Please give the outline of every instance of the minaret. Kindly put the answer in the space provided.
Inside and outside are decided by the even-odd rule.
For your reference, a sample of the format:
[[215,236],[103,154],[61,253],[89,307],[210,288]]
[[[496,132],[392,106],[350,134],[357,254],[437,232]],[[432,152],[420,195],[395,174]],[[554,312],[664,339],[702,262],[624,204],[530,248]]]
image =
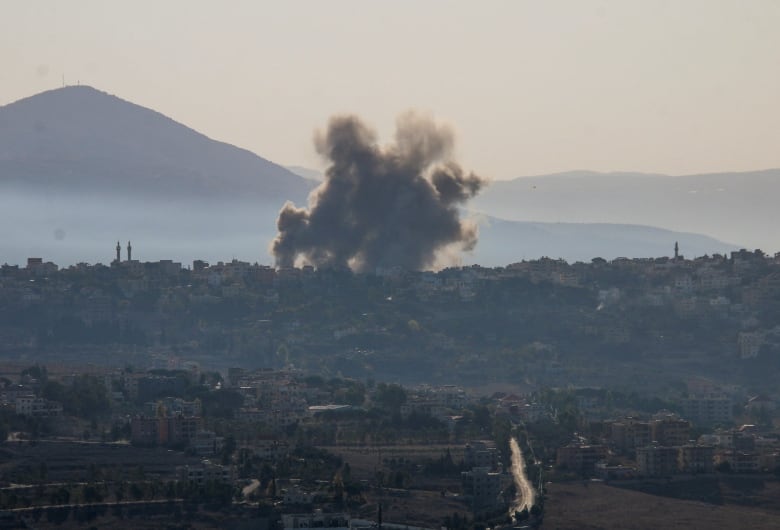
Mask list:
[[678,242],[675,242],[674,251],[674,259],[677,260],[679,259],[679,249]]
[[128,262],[132,261],[132,249],[130,241],[128,241],[127,248],[127,260]]
[[121,260],[121,247],[119,241],[117,241],[116,249],[116,261],[118,264]]

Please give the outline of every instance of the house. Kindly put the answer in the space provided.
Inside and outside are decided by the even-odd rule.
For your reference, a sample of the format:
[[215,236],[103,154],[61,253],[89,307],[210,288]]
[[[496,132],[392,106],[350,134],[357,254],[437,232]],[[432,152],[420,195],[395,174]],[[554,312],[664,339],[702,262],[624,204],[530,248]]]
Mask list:
[[680,471],[687,473],[710,473],[714,471],[714,464],[715,448],[710,445],[692,445],[685,445],[679,448],[678,457],[678,467]]
[[721,423],[731,423],[733,418],[732,411],[732,402],[730,398],[722,393],[717,392],[701,395],[692,395],[682,400],[682,405],[685,417],[689,418],[694,423],[700,425],[709,425]]
[[567,446],[558,448],[556,454],[556,465],[560,467],[579,472],[584,475],[589,475],[594,473],[596,464],[608,457],[608,450],[606,446],[602,445],[591,445],[574,442]]
[[650,444],[652,440],[652,429],[650,423],[636,418],[629,417],[622,420],[618,421],[612,423],[609,437],[609,441],[616,450],[621,453],[626,453],[634,450],[638,447],[642,447]]
[[753,473],[760,470],[760,454],[753,452],[732,451],[730,452],[721,453],[716,460],[720,463],[728,462],[729,465],[732,471],[736,473]]
[[140,416],[134,417],[131,421],[131,440],[133,444],[148,445],[163,445],[190,444],[203,429],[203,422],[201,417],[188,417],[177,415],[175,416],[162,416],[158,417]]
[[681,446],[687,444],[690,438],[691,425],[689,421],[683,420],[677,417],[671,415],[663,418],[655,419],[651,422],[652,439],[660,445],[665,446]]
[[224,484],[230,484],[233,480],[233,471],[231,467],[213,463],[208,460],[203,460],[200,464],[196,465],[177,466],[177,477],[179,481],[186,482],[193,482],[199,485],[205,484],[209,482],[214,482]]
[[635,478],[637,472],[635,468],[619,465],[610,465],[605,461],[598,461],[595,466],[595,475],[602,480],[625,479]]
[[213,431],[201,430],[196,433],[194,437],[190,441],[190,447],[199,455],[213,455],[221,452],[224,444],[224,438],[217,436]]
[[503,505],[503,499],[501,495],[501,474],[493,471],[488,467],[475,467],[471,471],[463,472],[461,474],[463,493],[471,499],[471,504],[475,513],[491,512],[499,508]]
[[56,417],[62,415],[63,409],[62,404],[56,401],[52,401],[39,397],[27,396],[17,397],[15,401],[15,406],[17,414],[29,417]]
[[282,514],[282,525],[285,530],[294,530],[306,528],[326,528],[334,530],[350,530],[350,516],[344,513],[326,513],[319,510],[312,513],[292,514]]
[[498,470],[500,467],[500,454],[494,443],[491,441],[478,440],[480,441],[473,441],[465,446],[464,457],[464,462],[466,466],[472,468],[476,467],[480,468],[484,467],[493,470]]
[[661,477],[674,475],[678,469],[678,449],[673,447],[668,447],[656,445],[649,445],[649,446],[637,448],[636,453],[636,458],[639,474],[648,477]]
[[294,484],[283,491],[283,503],[287,505],[306,505],[311,504],[315,501],[316,494],[315,492],[307,491],[301,488],[300,484]]
[[747,332],[740,332],[738,335],[738,347],[741,360],[742,359],[750,359],[758,357],[761,348],[765,342],[765,333],[762,331],[751,331]]

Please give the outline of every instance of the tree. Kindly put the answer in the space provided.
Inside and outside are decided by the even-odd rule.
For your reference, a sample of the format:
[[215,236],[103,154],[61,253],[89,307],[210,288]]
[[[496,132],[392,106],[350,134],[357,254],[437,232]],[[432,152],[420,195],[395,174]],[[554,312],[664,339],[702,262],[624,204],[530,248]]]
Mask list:
[[143,484],[133,483],[130,488],[131,494],[134,500],[138,501],[144,498],[144,491]]
[[123,482],[119,482],[115,487],[115,493],[114,491],[115,497],[117,502],[121,502],[124,500],[125,496],[125,483]]
[[40,384],[45,384],[48,379],[48,372],[45,366],[37,365],[37,364],[23,370],[20,375],[21,375],[22,379],[29,378],[36,379]]
[[66,413],[79,417],[93,420],[110,409],[107,391],[102,381],[95,376],[84,374],[76,377],[70,389],[66,389],[61,383],[54,381],[48,381],[42,388],[43,397],[50,400],[61,402]]
[[94,503],[102,501],[102,497],[95,486],[90,484],[91,485],[84,485],[82,489],[82,497],[85,503]]
[[715,470],[720,473],[730,473],[732,472],[732,468],[730,462],[726,460],[722,461],[722,462],[715,466]]
[[492,417],[490,412],[488,408],[484,405],[476,406],[473,412],[472,421],[474,425],[478,427],[481,431],[486,432],[490,430],[492,426]]
[[225,465],[229,464],[232,456],[236,449],[237,445],[236,441],[234,436],[230,435],[224,440],[223,449],[221,454],[222,458],[222,464]]
[[374,400],[379,407],[393,413],[400,413],[400,407],[405,403],[407,398],[406,392],[401,385],[380,383],[377,387]]

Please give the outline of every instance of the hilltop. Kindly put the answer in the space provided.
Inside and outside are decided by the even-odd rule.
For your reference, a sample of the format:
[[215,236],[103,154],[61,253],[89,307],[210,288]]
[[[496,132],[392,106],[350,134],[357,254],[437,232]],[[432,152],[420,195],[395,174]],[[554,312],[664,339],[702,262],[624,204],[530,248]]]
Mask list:
[[288,199],[302,200],[311,188],[311,183],[284,168],[249,151],[210,138],[157,112],[87,86],[69,86],[38,94],[0,107],[0,182],[18,188],[39,188],[48,191],[60,190],[73,192],[122,193],[157,196],[249,196],[280,204]]

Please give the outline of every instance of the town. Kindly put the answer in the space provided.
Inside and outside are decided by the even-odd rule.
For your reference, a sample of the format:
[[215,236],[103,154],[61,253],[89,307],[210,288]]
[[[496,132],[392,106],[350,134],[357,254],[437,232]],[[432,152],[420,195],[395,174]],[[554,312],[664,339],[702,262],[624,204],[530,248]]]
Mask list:
[[435,273],[378,268],[373,274],[357,274],[347,270],[272,267],[235,261],[210,265],[200,260],[185,268],[173,260],[145,263],[133,259],[129,242],[125,260],[117,243],[116,258],[109,266],[80,264],[61,269],[39,258],[30,258],[26,267],[0,266],[0,352],[5,359],[101,364],[117,363],[159,368],[185,368],[190,364],[223,371],[232,366],[280,368],[291,364],[308,372],[405,383],[462,383],[470,386],[503,380],[545,387],[562,385],[620,387],[660,394],[692,377],[703,376],[756,393],[773,392],[780,342],[779,318],[780,258],[749,251],[687,259],[677,253],[671,258],[602,260],[573,263],[546,258],[491,269],[477,266],[447,268]]
[[[0,507],[4,524],[56,525],[66,523],[191,527],[213,519],[239,529],[240,520],[270,528],[403,526],[459,528],[555,524],[565,502],[556,488],[594,480],[602,487],[730,506],[760,505],[777,511],[780,441],[776,403],[780,326],[780,257],[745,251],[686,260],[675,245],[673,257],[573,263],[547,258],[495,268],[458,267],[430,273],[378,268],[373,275],[308,267],[279,269],[236,261],[211,265],[198,260],[188,267],[172,261],[145,263],[133,259],[130,242],[123,260],[119,243],[111,265],[81,264],[65,268],[31,257],[25,267],[0,266],[1,418]],[[535,493],[524,500],[520,480],[527,480]]]

